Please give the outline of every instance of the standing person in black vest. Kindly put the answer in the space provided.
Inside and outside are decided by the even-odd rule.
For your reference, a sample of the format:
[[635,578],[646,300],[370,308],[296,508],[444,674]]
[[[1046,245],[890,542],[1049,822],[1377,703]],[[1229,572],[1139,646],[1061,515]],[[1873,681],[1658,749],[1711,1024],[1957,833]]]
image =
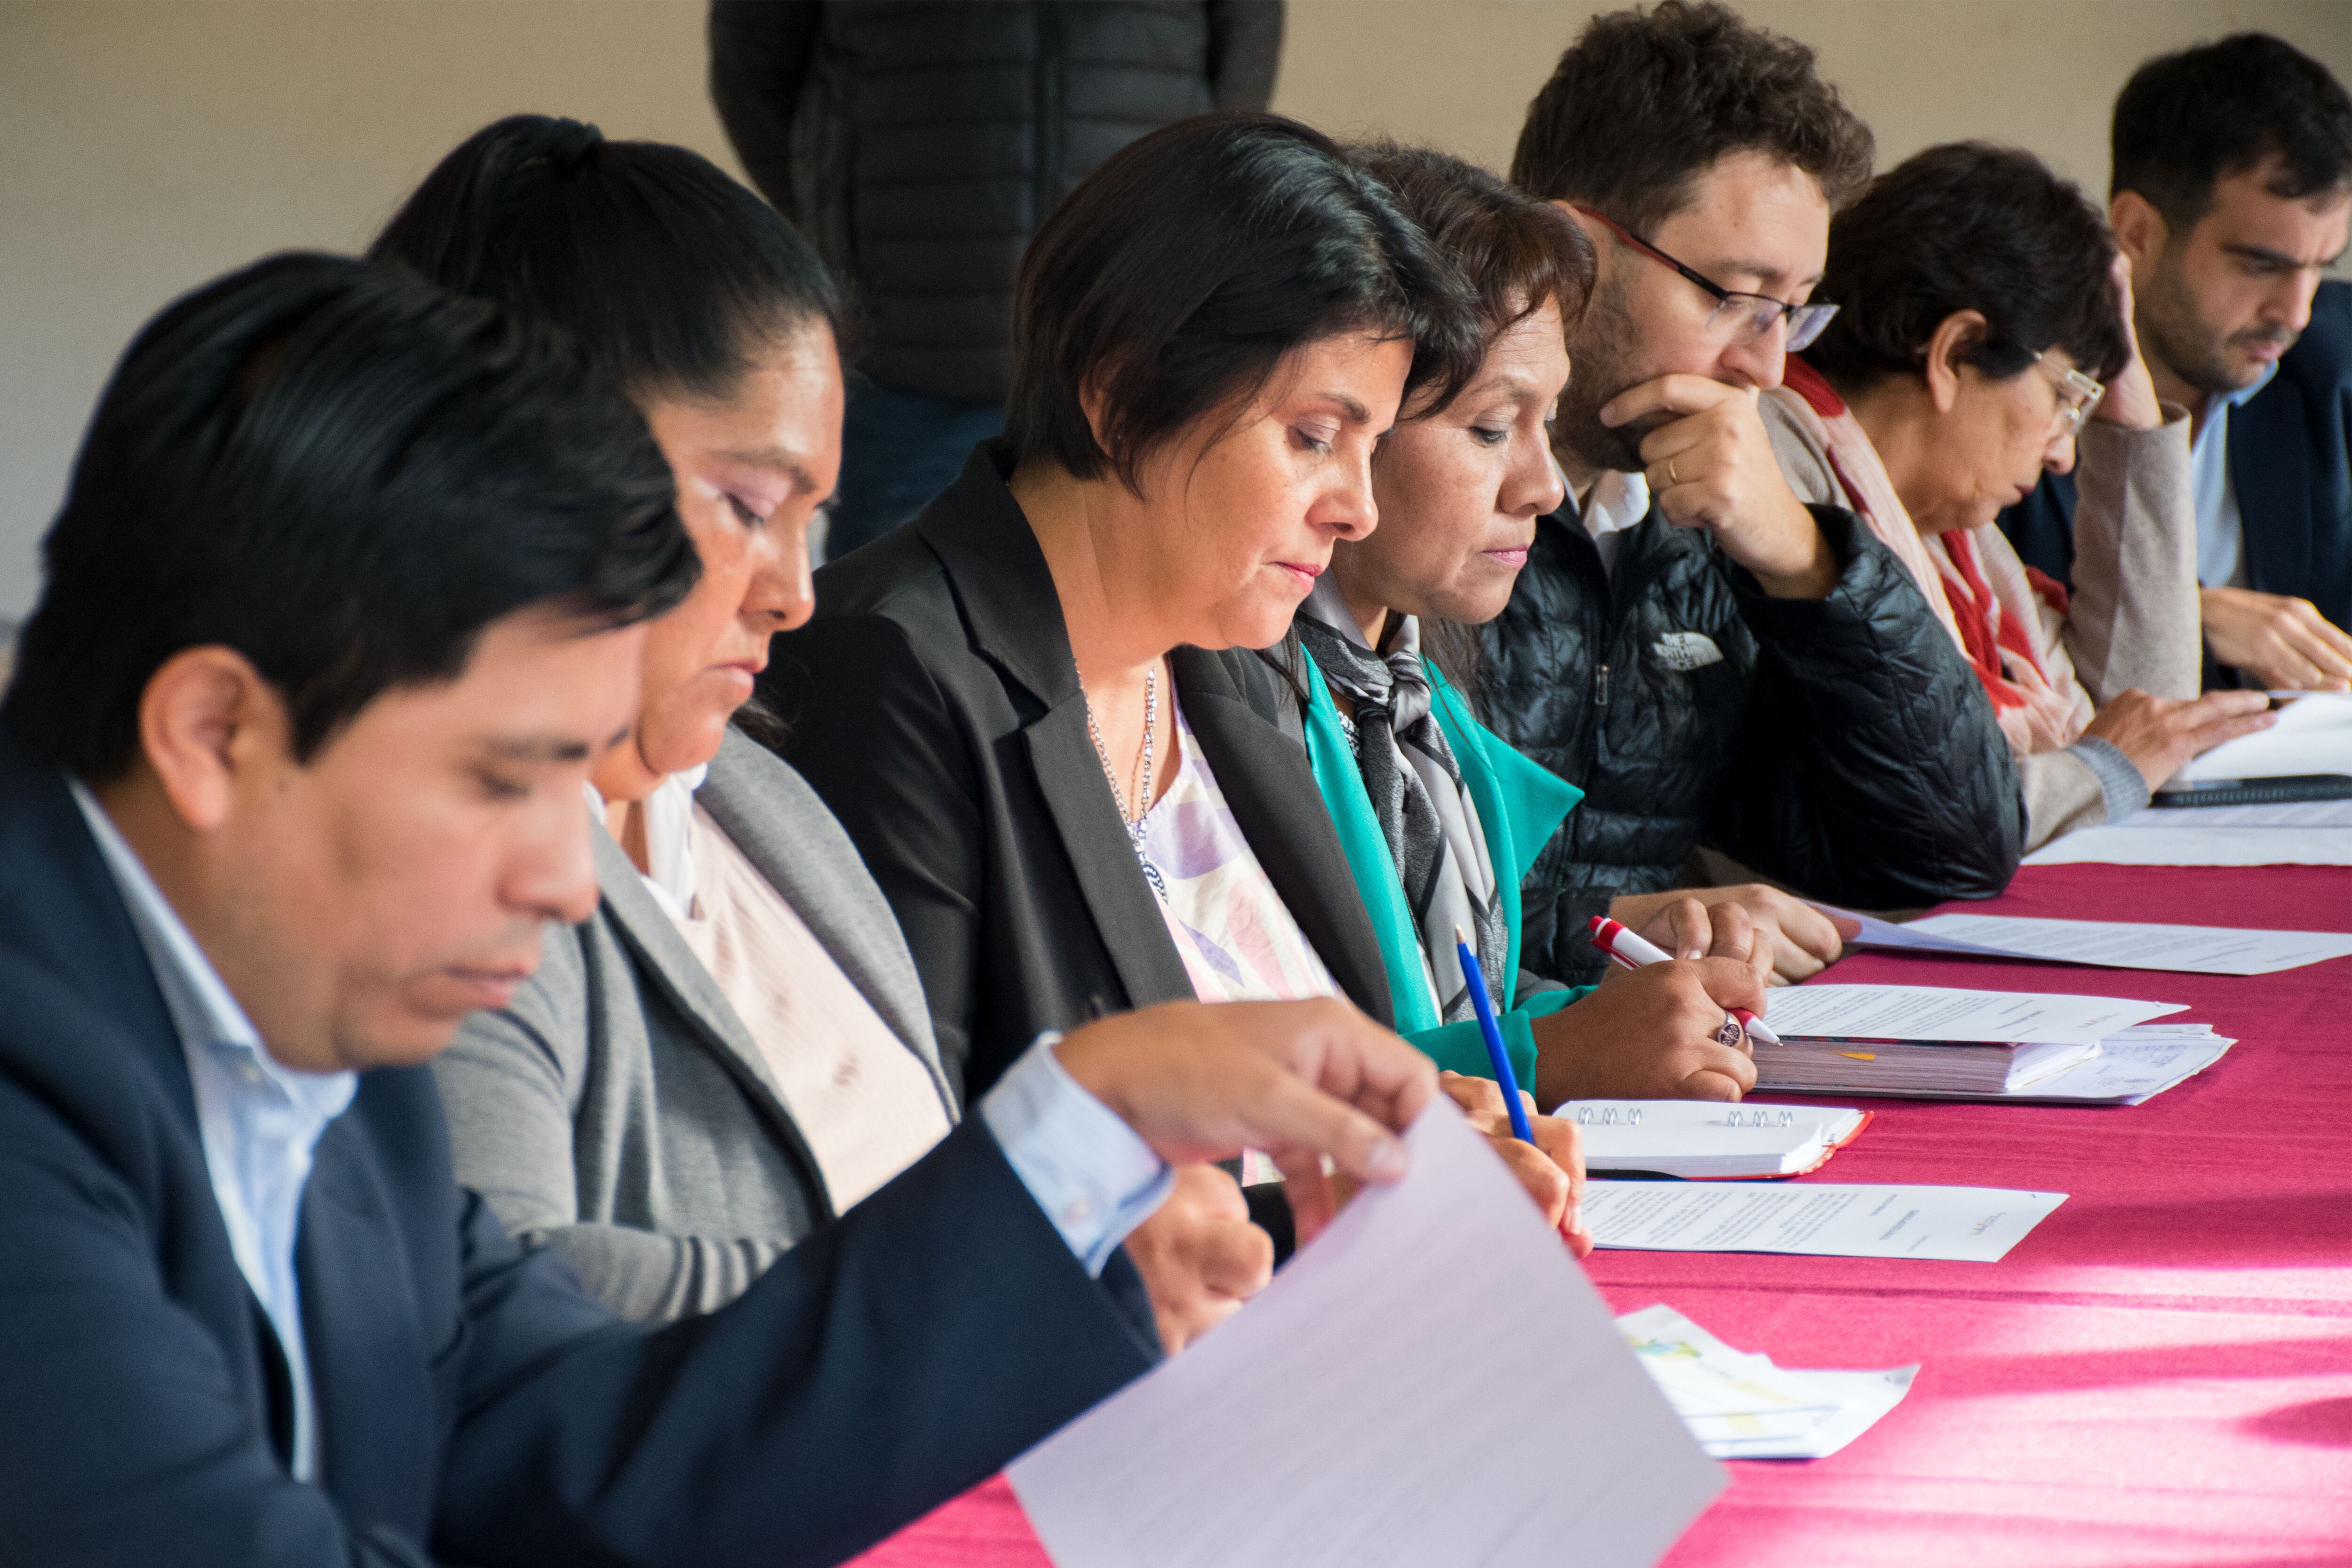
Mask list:
[[[1486,673],[1479,696],[1487,723],[1507,742],[1585,791],[1582,802],[1536,863],[1524,893],[1524,965],[1563,981],[1594,978],[1603,965],[1586,922],[1604,912],[1635,929],[1695,905],[1673,890],[1702,844],[1807,893],[1868,909],[1997,893],[2021,856],[2018,778],[1986,696],[1902,564],[1843,508],[1801,505],[1780,474],[1758,404],[1834,308],[1811,299],[1824,268],[1831,213],[1858,193],[1871,167],[1871,134],[1814,72],[1811,49],[1747,24],[1723,5],[1667,1],[1594,19],[1529,107],[1511,178],[1581,225],[1599,253],[1597,290],[1568,344],[1574,367],[1553,437],[1571,504],[1542,521],[1509,606],[1482,630]],[[1779,976],[1799,980],[1837,955],[1841,936],[1830,918],[1775,888],[1752,883],[1710,895],[1739,905],[1769,937]],[[1652,936],[1679,953],[1706,950],[1706,931]]]
[[[2321,277],[2344,254],[2352,220],[2352,95],[2319,63],[2270,35],[2245,33],[2148,61],[2128,81],[2115,108],[2110,225],[2132,268],[2137,331],[2158,394],[2192,412],[2192,477],[2207,685],[2352,689],[2352,284]],[[2000,521],[2023,559],[2063,583],[2071,580],[2076,484],[2071,474],[2053,474]]]
[[835,276],[848,281],[864,311],[861,372],[848,401],[841,483],[824,548],[834,559],[903,523],[956,477],[974,444],[1000,433],[1012,372],[1010,327],[1014,274],[1029,240],[1063,196],[1115,152],[1157,127],[1213,110],[1265,110],[1271,97],[1283,29],[1283,0],[930,0],[886,6],[804,0],[713,0],[709,18],[710,91],[735,150],[762,195],[814,241]]

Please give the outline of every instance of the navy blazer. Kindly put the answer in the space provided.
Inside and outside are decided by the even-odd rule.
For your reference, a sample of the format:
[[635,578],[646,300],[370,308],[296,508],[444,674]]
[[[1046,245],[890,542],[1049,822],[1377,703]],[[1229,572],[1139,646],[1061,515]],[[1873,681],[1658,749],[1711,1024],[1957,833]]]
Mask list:
[[455,1186],[434,1079],[425,1068],[373,1070],[320,1142],[301,1211],[297,1262],[319,1417],[320,1474],[315,1486],[289,1479],[290,1415],[283,1357],[234,1259],[204,1161],[183,1050],[127,910],[59,774],[0,733],[0,1558],[44,1568],[255,1568],[462,1563],[828,1563],[843,1559],[970,1485],[1151,1364],[1157,1351],[1136,1276],[1122,1256],[1092,1281],[973,1117],[905,1174],[790,1253],[731,1308],[655,1331],[623,1323],[589,1299],[553,1254],[520,1252],[475,1196]]
[[[2258,591],[2308,599],[2333,624],[2352,630],[2352,282],[2327,281],[2318,288],[2307,328],[2263,390],[2231,413],[2226,436],[2228,465],[2242,519],[2249,585]],[[2071,583],[2072,524],[2077,488],[2072,476],[2046,475],[2032,496],[2000,514],[1999,524],[2023,559],[2063,583]],[[2207,685],[2214,684],[2217,668],[2208,655]]]

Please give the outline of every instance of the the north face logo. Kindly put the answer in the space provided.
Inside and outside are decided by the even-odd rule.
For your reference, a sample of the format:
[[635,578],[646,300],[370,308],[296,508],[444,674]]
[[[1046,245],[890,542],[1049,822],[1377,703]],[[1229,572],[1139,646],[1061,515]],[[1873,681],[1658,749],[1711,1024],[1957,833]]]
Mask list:
[[1722,661],[1725,657],[1718,646],[1707,636],[1695,632],[1671,632],[1663,635],[1653,644],[1651,651],[1657,663],[1669,669],[1688,672]]

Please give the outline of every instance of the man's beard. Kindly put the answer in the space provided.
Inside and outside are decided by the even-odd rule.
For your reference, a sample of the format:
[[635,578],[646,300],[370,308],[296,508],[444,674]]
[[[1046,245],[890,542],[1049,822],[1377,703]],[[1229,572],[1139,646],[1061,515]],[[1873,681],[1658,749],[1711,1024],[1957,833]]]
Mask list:
[[2223,339],[2205,324],[2183,279],[2183,271],[2168,251],[2160,260],[2147,289],[2139,295],[2135,307],[2136,325],[2145,353],[2198,392],[2208,396],[2226,395],[2252,384],[2262,373],[2259,364],[2250,370],[2234,367],[2228,357],[2229,349],[2267,342],[2276,343],[2284,353],[2298,334],[2257,327]]
[[1638,448],[1648,434],[1679,416],[1663,409],[1626,426],[1604,426],[1598,417],[1600,409],[1622,393],[1654,377],[1630,368],[1639,348],[1639,331],[1624,306],[1622,290],[1604,283],[1595,293],[1571,342],[1571,377],[1558,405],[1555,444],[1592,468],[1640,473],[1646,467]]

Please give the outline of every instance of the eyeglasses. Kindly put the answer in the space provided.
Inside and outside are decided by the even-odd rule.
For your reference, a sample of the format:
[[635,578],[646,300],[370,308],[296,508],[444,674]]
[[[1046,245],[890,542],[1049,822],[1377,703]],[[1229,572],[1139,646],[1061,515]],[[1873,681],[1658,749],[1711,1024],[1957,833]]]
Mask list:
[[2053,422],[2053,437],[2074,436],[2104,394],[2104,384],[2078,369],[2061,370],[2045,357],[2046,352],[2034,354],[2034,362],[2051,383],[2058,401]]
[[1591,207],[1577,205],[1576,210],[1599,221],[1630,247],[1669,268],[1717,301],[1705,326],[1710,334],[1721,340],[1738,342],[1761,342],[1778,323],[1786,326],[1786,352],[1796,353],[1811,344],[1839,310],[1838,304],[1819,302],[1792,304],[1758,293],[1727,290],[1690,267],[1639,237],[1605,215]]

